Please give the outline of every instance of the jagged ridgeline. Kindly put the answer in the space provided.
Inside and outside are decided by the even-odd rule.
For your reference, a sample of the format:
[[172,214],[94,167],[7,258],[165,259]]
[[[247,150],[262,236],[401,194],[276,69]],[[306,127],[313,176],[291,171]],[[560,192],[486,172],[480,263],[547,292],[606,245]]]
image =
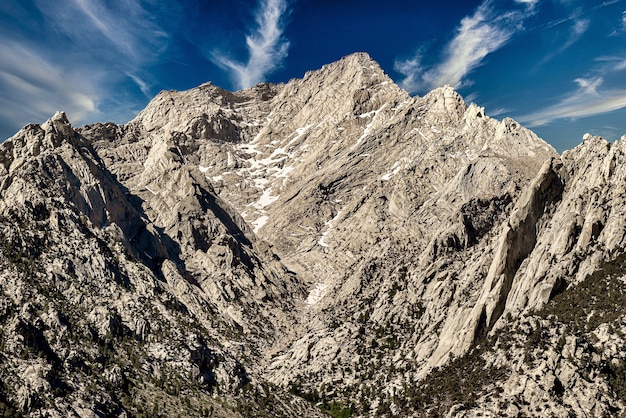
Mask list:
[[580,146],[559,156],[548,144],[511,119],[494,120],[475,104],[468,105],[451,87],[439,88],[422,97],[411,97],[396,85],[367,54],[354,54],[282,85],[262,84],[233,94],[209,83],[188,91],[162,91],[135,119],[124,125],[103,122],[74,129],[63,112],[41,125],[29,125],[0,145],[0,412],[5,416],[335,416],[608,416],[626,413],[625,295],[626,183],[625,138],[613,144],[588,135]]

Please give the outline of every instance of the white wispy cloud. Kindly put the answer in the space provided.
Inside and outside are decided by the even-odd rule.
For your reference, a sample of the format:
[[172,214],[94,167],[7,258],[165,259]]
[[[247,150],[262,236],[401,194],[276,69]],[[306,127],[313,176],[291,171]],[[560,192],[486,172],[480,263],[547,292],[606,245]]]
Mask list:
[[546,55],[536,64],[533,67],[530,72],[532,73],[537,71],[543,67],[548,62],[571,47],[582,38],[589,28],[590,24],[590,19],[581,19],[571,18],[567,20],[573,20],[573,23],[569,31],[568,38],[563,42],[559,48],[552,50]]
[[441,60],[428,68],[423,64],[424,48],[420,48],[416,54],[408,59],[396,60],[394,69],[405,76],[400,85],[411,93],[429,90],[433,88],[447,84],[457,88],[467,83],[466,76],[473,70],[482,64],[486,56],[499,49],[508,42],[515,33],[522,29],[522,24],[525,19],[535,14],[537,0],[519,0],[515,3],[524,5],[524,8],[504,12],[497,10],[491,0],[485,0],[476,10],[473,14],[462,19],[454,37],[446,46]]
[[571,29],[571,33],[570,38],[568,41],[569,44],[573,44],[575,42],[586,32],[589,27],[590,21],[587,19],[582,19],[580,20],[576,20],[572,28]]
[[[41,122],[46,119],[60,109],[66,110],[75,120],[80,120],[97,111],[98,92],[94,88],[92,79],[86,79],[79,73],[72,72],[67,69],[54,65],[34,51],[24,46],[8,42],[0,45],[0,85],[4,94],[0,97],[0,117],[7,120],[19,120],[37,122]],[[90,77],[96,76],[92,73]]]
[[598,63],[587,75],[573,79],[575,87],[561,96],[557,103],[537,110],[531,113],[517,117],[520,122],[525,123],[530,127],[542,126],[560,119],[571,119],[582,118],[610,112],[626,108],[626,91],[621,81],[626,70],[626,61],[623,56],[614,55],[610,56],[599,56],[594,60]]
[[596,62],[600,63],[600,74],[615,72],[620,72],[626,70],[626,58],[621,55],[607,55],[605,56],[600,56],[595,59]]
[[538,110],[532,113],[518,118],[520,122],[528,124],[531,127],[542,126],[559,119],[563,119],[582,118],[618,110],[626,107],[626,90],[610,88],[600,89],[605,80],[601,77],[594,77],[592,78],[578,78],[573,81],[578,85],[576,89],[562,98],[559,102],[554,105]]
[[248,57],[247,62],[240,62],[219,51],[213,51],[211,57],[214,63],[223,69],[228,71],[239,89],[247,88],[265,79],[266,76],[281,66],[288,53],[289,42],[283,38],[285,16],[289,13],[286,0],[261,0],[260,6],[256,13],[255,20],[256,26],[246,38]]
[[618,28],[611,33],[612,36],[614,36],[622,34],[626,34],[626,11],[623,11],[622,13],[620,22]]
[[573,81],[578,84],[580,93],[586,95],[590,95],[598,97],[599,95],[597,91],[598,88],[604,81],[602,77],[597,77],[593,78],[578,78]]
[[489,116],[493,117],[509,113],[511,111],[509,108],[503,107],[499,107],[501,108],[498,108],[491,110],[488,111]]
[[[134,74],[131,78],[143,92],[149,85],[148,81],[140,77],[141,68],[153,61],[161,54],[168,44],[169,38],[167,34],[157,23],[154,16],[145,9],[140,0],[128,0],[117,2],[113,5],[104,0],[68,0],[64,7],[60,7],[55,3],[44,0],[37,0],[40,9],[50,22],[54,22],[54,29],[65,35],[70,41],[73,50],[90,59],[96,58],[109,68],[110,73],[121,75]],[[175,14],[170,8],[161,13]]]
[[523,4],[534,8],[539,2],[539,0],[515,0],[515,2],[519,4]]
[[144,95],[148,98],[151,98],[152,93],[151,90],[151,86],[144,80],[135,74],[128,72],[127,75],[140,89]]
[[432,83],[429,78],[432,78],[432,69],[430,72],[426,72],[422,63],[424,51],[424,48],[420,48],[414,56],[408,59],[394,61],[394,70],[403,75],[404,79],[399,83],[401,87],[408,91],[410,93],[416,93],[423,90],[428,90],[432,87]]
[[616,71],[619,71],[626,70],[626,59],[624,59],[616,64],[615,67],[614,67]]
[[167,19],[174,19],[174,13],[163,13],[157,16],[154,12],[160,5],[151,5],[150,13],[142,6],[148,3],[138,0],[126,0],[112,3],[104,0],[67,0],[61,4],[44,0],[33,0],[33,6],[43,18],[36,33],[26,28],[0,26],[0,36],[4,40],[0,46],[0,89],[3,93],[0,99],[0,127],[4,131],[15,130],[27,123],[44,121],[58,110],[65,110],[73,124],[78,125],[95,120],[106,110],[106,117],[122,122],[131,118],[133,105],[115,103],[110,91],[132,80],[146,96],[151,95],[150,75],[146,68],[158,58],[168,45],[169,39],[157,22],[157,18],[167,15]]

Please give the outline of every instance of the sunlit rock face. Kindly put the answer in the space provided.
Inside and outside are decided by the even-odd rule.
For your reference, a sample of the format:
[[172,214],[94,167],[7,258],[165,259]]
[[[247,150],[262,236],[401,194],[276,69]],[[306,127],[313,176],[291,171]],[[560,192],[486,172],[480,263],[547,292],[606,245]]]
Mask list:
[[616,414],[625,407],[617,383],[624,370],[623,316],[618,310],[624,273],[621,255],[626,244],[624,139],[613,144],[588,135],[580,146],[560,156],[536,135],[511,119],[495,120],[447,86],[413,98],[395,84],[368,55],[359,52],[282,85],[261,84],[234,94],[209,83],[188,91],[163,91],[128,124],[99,123],[75,129],[61,112],[42,125],[28,125],[0,146],[0,316],[3,320],[0,405],[6,412],[44,416],[143,415],[234,416],[322,416],[327,413],[359,416],[474,415],[485,410],[494,416]]

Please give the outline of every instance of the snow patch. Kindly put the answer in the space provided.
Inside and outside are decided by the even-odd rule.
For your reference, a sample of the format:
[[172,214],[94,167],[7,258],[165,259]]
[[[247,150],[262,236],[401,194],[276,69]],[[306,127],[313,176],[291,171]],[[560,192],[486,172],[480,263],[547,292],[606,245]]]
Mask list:
[[272,196],[272,194],[273,188],[269,188],[265,190],[264,189],[263,193],[257,202],[253,203],[252,206],[258,209],[262,209],[271,204],[277,200],[278,200],[279,196]]
[[317,243],[319,245],[323,247],[329,247],[328,242],[327,244],[325,240],[333,229],[333,223],[339,218],[345,207],[343,207],[332,220],[325,222],[326,228],[327,228],[325,232],[323,232]]
[[258,178],[254,178],[254,186],[258,189],[265,189],[266,186],[269,181],[269,179],[262,177]]
[[256,235],[262,227],[266,224],[269,219],[270,218],[266,215],[262,215],[251,223],[253,227],[253,231]]
[[[367,125],[364,130],[363,134],[361,136],[357,141],[355,145],[359,145],[369,134],[372,126],[377,116],[383,109],[388,104],[383,104],[380,108],[374,111],[373,112],[374,114],[371,120]],[[363,115],[368,115],[372,113],[372,112],[369,112],[358,117],[363,117]],[[369,116],[364,116],[367,117]]]
[[245,144],[239,144],[235,146],[235,148],[246,153],[258,154],[262,154],[261,153],[253,143],[247,143]]
[[310,292],[306,300],[306,304],[311,306],[316,304],[321,300],[324,295],[324,292],[327,287],[327,285],[322,283],[317,282],[315,286]]
[[383,181],[387,181],[389,180],[398,173],[401,169],[401,165],[400,161],[396,161],[392,167],[390,172],[382,176],[381,179]]
[[374,111],[371,111],[357,116],[360,118],[369,118],[375,116],[377,112],[375,109]]
[[293,143],[295,141],[304,135],[313,125],[311,124],[304,127],[298,128],[296,129],[296,133],[297,135],[291,140],[289,144]]
[[296,142],[304,136],[315,125],[311,124],[296,129],[288,136],[280,140],[272,140],[270,144],[259,143],[261,136],[260,132],[250,143],[234,145],[235,153],[241,166],[234,173],[243,178],[245,182],[257,190],[260,195],[257,200],[248,204],[250,212],[246,211],[244,217],[250,224],[256,234],[269,220],[265,208],[278,200],[280,196],[281,186],[284,186],[294,168],[289,164],[289,160],[294,158],[297,150],[301,151],[305,149],[305,145],[297,147]]
[[324,247],[329,247],[329,246],[325,241],[326,238],[332,229],[332,224],[330,221],[325,223],[325,225],[328,227],[324,233],[323,232],[317,243],[321,246]]

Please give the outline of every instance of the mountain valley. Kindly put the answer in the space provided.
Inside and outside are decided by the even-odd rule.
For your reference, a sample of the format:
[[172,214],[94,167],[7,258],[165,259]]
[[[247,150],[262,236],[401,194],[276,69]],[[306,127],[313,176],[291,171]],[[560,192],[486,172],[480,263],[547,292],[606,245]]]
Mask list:
[[587,134],[580,145],[559,155],[550,145],[512,119],[496,120],[448,86],[414,98],[396,85],[366,53],[356,53],[283,84],[262,84],[234,93],[208,83],[187,91],[162,91],[128,124],[98,123],[75,128],[61,111],[41,125],[30,124],[0,145],[0,409],[4,416],[60,417],[123,416],[306,416],[310,417],[437,416],[618,416],[626,412],[626,255],[626,136],[614,143]]

